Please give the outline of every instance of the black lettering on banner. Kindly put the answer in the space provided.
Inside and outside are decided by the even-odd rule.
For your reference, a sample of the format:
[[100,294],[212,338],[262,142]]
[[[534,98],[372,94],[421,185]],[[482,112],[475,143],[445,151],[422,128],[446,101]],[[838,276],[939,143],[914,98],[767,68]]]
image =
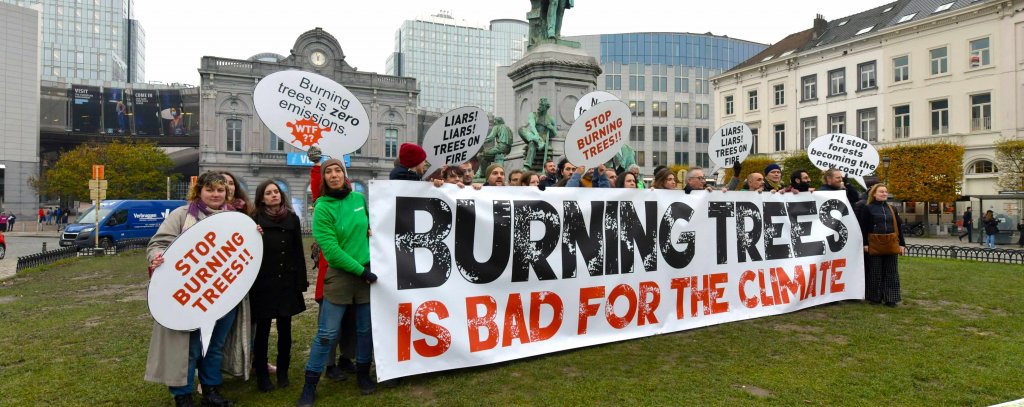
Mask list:
[[791,238],[791,242],[794,257],[804,257],[824,254],[824,243],[820,241],[803,242],[801,237],[810,235],[812,230],[812,222],[799,222],[797,217],[807,215],[813,215],[817,214],[814,201],[800,201],[787,203],[787,210],[789,215]]
[[[529,271],[531,264],[539,280],[553,280],[557,278],[547,260],[558,244],[561,221],[555,208],[547,201],[533,200],[531,201],[515,201],[514,205],[515,225],[513,232],[513,255],[512,282],[524,282],[529,280]],[[531,223],[538,220],[544,227],[544,234],[539,240],[535,241],[530,240]],[[469,246],[473,242],[464,242]]]
[[789,242],[779,245],[773,243],[775,239],[781,237],[783,223],[776,223],[772,221],[772,217],[785,217],[786,213],[785,204],[781,202],[764,202],[763,207],[764,238],[765,254],[767,260],[774,260],[792,257]]
[[[397,197],[395,211],[395,242],[398,289],[414,289],[438,287],[445,283],[450,275],[451,265],[451,252],[443,241],[451,231],[452,215],[450,206],[439,198]],[[421,273],[416,270],[415,251],[418,247],[428,249],[432,255],[432,265],[428,271]],[[415,212],[424,212],[431,217],[431,228],[423,233],[415,233]]]
[[614,201],[606,202],[605,214],[603,219],[605,232],[604,238],[605,256],[605,274],[608,275],[618,274],[618,267],[619,251],[618,253],[619,229],[618,214],[619,202]]
[[[709,202],[708,216],[716,220],[716,240],[717,264],[726,264],[728,259],[727,238],[726,230],[727,226],[727,218],[734,216],[734,206],[732,202]],[[745,258],[742,253],[742,248],[740,255],[741,263]],[[742,233],[742,229],[738,227],[739,232]]]
[[[681,269],[687,266],[693,259],[695,252],[694,244],[696,235],[696,231],[690,231],[682,232],[675,243],[685,245],[685,248],[681,251],[677,250],[673,244],[671,233],[672,226],[679,220],[690,221],[694,212],[692,208],[686,204],[681,202],[673,202],[666,210],[661,219],[661,223],[659,229],[659,242],[660,250],[665,261],[669,266],[677,269]],[[724,244],[724,236],[722,239]]]
[[824,202],[819,208],[818,213],[821,224],[837,233],[826,238],[830,251],[837,252],[843,249],[846,245],[848,238],[848,230],[843,222],[837,219],[832,217],[832,211],[838,211],[844,216],[850,215],[850,211],[848,206],[840,200],[831,199]]
[[[504,271],[509,261],[511,249],[511,202],[507,200],[493,201],[493,239],[492,250],[490,258],[483,262],[478,262],[475,257],[474,250],[475,244],[455,244],[455,258],[458,269],[467,281],[477,284],[486,284],[495,281]],[[456,237],[465,242],[476,242],[475,234],[476,224],[476,201],[471,199],[461,199],[457,201],[456,218]]]
[[604,260],[604,252],[602,242],[602,225],[604,202],[592,200],[589,233],[586,228],[583,215],[576,201],[564,201],[563,206],[563,227],[561,235],[562,247],[562,278],[576,278],[576,253],[578,247],[585,263],[587,270],[591,276],[599,276],[603,274]]
[[[762,257],[755,244],[761,239],[762,225],[762,218],[760,209],[754,203],[748,202],[736,202],[735,207],[738,262],[742,263],[747,261],[747,255],[749,255],[751,261],[761,261]],[[749,233],[746,230],[746,218],[752,219],[752,227]]]
[[644,269],[649,272],[657,269],[657,259],[655,250],[657,231],[657,201],[645,201],[645,218],[646,230],[642,224],[631,201],[623,201],[619,208],[619,217],[622,231],[620,245],[621,254],[620,265],[620,272],[624,274],[633,272],[634,251],[639,251]]

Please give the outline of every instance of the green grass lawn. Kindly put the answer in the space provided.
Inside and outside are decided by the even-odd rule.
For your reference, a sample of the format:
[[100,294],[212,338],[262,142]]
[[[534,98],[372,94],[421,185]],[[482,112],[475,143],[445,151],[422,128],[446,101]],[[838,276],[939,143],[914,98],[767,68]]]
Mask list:
[[[324,405],[816,405],[849,405],[980,406],[1024,398],[1024,296],[1024,266],[910,258],[900,260],[904,302],[898,309],[851,302],[826,305],[789,314],[580,349],[499,364],[406,378],[401,386],[361,398],[352,377],[345,383],[320,382],[318,403]],[[122,256],[72,260],[24,272],[0,285],[0,406],[66,405],[172,405],[166,387],[142,381],[152,319],[146,304],[147,277],[141,252]],[[245,406],[292,406],[300,391],[302,371],[314,329],[316,304],[295,320],[292,387],[267,394],[256,392],[254,382],[227,379],[224,394]]]

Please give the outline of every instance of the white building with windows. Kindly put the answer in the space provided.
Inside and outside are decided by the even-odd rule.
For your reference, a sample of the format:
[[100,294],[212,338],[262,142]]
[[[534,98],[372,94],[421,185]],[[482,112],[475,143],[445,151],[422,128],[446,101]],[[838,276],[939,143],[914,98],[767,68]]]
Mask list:
[[734,121],[746,122],[756,134],[755,152],[781,155],[805,149],[812,139],[831,132],[854,134],[880,148],[897,143],[948,142],[965,146],[963,196],[997,194],[993,144],[1002,138],[1024,138],[1024,0],[901,0],[829,22],[819,16],[810,29],[790,35],[735,68],[713,78],[716,110],[715,127]]

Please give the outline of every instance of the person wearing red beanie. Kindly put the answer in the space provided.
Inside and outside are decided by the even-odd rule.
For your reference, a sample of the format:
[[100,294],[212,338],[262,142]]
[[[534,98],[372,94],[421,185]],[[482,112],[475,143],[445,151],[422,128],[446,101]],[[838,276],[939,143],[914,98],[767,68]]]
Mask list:
[[412,143],[403,143],[399,149],[398,163],[389,175],[389,180],[405,180],[420,181],[426,170],[426,153],[423,148],[416,144]]

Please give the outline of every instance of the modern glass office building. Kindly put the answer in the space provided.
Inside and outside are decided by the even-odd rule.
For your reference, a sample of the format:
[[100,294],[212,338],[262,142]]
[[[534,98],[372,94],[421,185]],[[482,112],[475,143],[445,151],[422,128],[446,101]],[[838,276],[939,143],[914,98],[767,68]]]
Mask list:
[[134,0],[0,0],[1,2],[26,7],[38,5],[42,10],[40,19],[41,35],[40,63],[41,79],[61,82],[84,83],[109,81],[141,83],[145,81],[145,33],[141,25],[134,19]]
[[709,34],[647,32],[566,37],[566,39],[579,42],[585,51],[599,60],[604,73],[598,79],[598,88],[613,94],[629,104],[634,116],[630,136],[631,145],[637,151],[637,161],[647,175],[657,165],[679,164],[706,167],[710,165],[707,143],[713,130],[713,94],[710,79],[764,50],[768,45]]
[[386,62],[386,74],[391,75],[416,78],[420,87],[419,106],[422,110],[432,112],[443,112],[463,106],[476,105],[489,112],[494,111],[495,67],[511,64],[522,57],[526,51],[528,27],[527,22],[511,19],[492,20],[488,26],[480,26],[453,18],[450,13],[442,12],[428,17],[405,21],[395,34],[395,50]]

